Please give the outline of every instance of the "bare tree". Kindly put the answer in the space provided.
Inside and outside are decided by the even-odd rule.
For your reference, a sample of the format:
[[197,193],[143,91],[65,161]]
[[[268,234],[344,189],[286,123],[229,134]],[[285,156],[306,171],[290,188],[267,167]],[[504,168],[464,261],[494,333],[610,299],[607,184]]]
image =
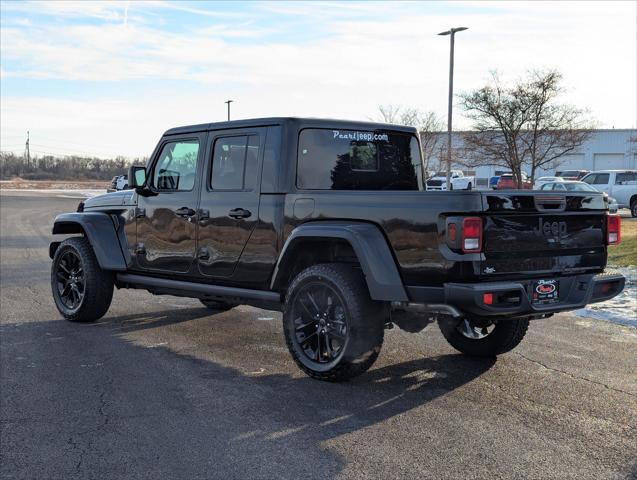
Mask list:
[[414,108],[406,108],[390,105],[380,105],[379,109],[381,122],[411,126],[417,128],[420,138],[422,166],[423,170],[423,177],[427,174],[430,162],[433,157],[441,138],[439,133],[444,129],[444,124],[441,118],[433,111],[422,112]]
[[559,103],[558,98],[563,92],[561,85],[562,75],[554,70],[542,71],[530,71],[526,79],[518,81],[515,85],[507,86],[502,83],[497,73],[493,72],[491,83],[477,90],[459,95],[468,118],[472,119],[474,132],[464,133],[465,157],[472,166],[485,165],[496,165],[509,168],[520,187],[522,186],[522,166],[530,167],[531,181],[534,180],[537,169],[543,167],[554,168],[564,161],[564,156],[573,151],[588,139],[592,133],[593,124],[586,117],[584,111],[571,105]]

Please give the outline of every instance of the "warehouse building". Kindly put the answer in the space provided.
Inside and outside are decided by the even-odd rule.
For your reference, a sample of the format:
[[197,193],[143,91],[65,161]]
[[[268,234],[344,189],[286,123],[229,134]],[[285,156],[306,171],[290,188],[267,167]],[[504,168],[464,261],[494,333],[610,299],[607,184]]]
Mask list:
[[[554,175],[556,171],[573,170],[631,169],[637,169],[637,129],[597,129],[588,140],[573,152],[561,158],[559,164],[547,166],[548,168],[539,170],[535,177]],[[487,186],[489,177],[506,169],[500,166],[485,165],[470,169],[462,165],[462,158],[451,168],[462,170],[468,175],[475,176],[478,188]],[[446,133],[439,133],[437,138],[436,146],[430,161],[430,170],[436,170],[439,165],[443,165],[446,158]],[[452,145],[454,152],[462,152],[462,132],[454,132]],[[528,175],[531,169],[526,168]],[[443,164],[439,163],[442,158]]]

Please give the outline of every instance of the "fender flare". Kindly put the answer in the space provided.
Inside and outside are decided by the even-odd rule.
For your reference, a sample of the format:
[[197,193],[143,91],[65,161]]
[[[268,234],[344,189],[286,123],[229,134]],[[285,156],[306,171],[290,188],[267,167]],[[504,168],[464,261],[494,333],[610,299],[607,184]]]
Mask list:
[[[127,266],[114,223],[108,214],[97,212],[67,213],[59,215],[55,218],[52,233],[57,234],[75,234],[82,233],[87,237],[93,249],[100,267],[105,270],[125,271]],[[49,254],[52,259],[60,243],[61,242],[52,242],[49,249]]]
[[404,302],[409,300],[389,245],[380,229],[375,225],[363,222],[319,221],[305,223],[295,228],[288,237],[283,247],[273,273],[270,289],[275,290],[280,280],[280,272],[289,260],[295,244],[301,239],[312,238],[317,239],[324,238],[344,240],[350,244],[356,255],[363,271],[370,295],[373,300],[386,301],[397,301]]

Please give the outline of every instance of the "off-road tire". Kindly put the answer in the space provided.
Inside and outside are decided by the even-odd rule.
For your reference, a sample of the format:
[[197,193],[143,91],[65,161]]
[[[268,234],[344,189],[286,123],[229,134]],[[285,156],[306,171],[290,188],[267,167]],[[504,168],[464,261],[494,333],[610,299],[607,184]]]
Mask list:
[[[292,281],[287,291],[283,312],[283,324],[285,337],[288,348],[296,364],[309,376],[316,379],[328,381],[344,381],[360,375],[369,369],[378,357],[383,343],[385,307],[382,303],[371,300],[364,277],[359,269],[350,265],[333,263],[335,264],[320,264],[309,267],[299,273]],[[293,337],[295,333],[295,324],[292,315],[292,307],[296,295],[303,286],[309,283],[319,283],[324,281],[341,299],[346,311],[349,336],[343,347],[342,355],[335,360],[326,364],[320,364],[309,359]]]
[[200,302],[206,307],[211,310],[214,310],[220,312],[226,311],[233,308],[238,305],[236,304],[221,301],[213,300],[200,299]]
[[457,323],[451,320],[445,321],[439,321],[439,326],[441,331],[447,342],[457,350],[467,355],[479,357],[493,357],[510,351],[518,345],[526,334],[529,323],[529,319],[508,319],[498,321],[493,330],[489,335],[481,339],[474,339],[468,338],[460,333],[456,327]]
[[[104,316],[108,310],[112,301],[114,282],[114,277],[112,273],[101,269],[91,245],[86,237],[72,237],[63,241],[57,249],[53,259],[51,273],[51,284],[53,297],[58,310],[66,320],[74,322],[93,322]],[[84,295],[78,307],[71,309],[64,305],[60,298],[57,285],[56,269],[61,258],[69,250],[73,250],[79,258],[82,266],[84,281]]]

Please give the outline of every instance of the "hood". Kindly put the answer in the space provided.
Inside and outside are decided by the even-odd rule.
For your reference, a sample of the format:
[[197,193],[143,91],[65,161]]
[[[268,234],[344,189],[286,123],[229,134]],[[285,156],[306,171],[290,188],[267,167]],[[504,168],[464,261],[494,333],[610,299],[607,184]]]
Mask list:
[[107,207],[113,206],[113,207],[130,205],[134,205],[136,202],[136,196],[135,191],[131,189],[132,190],[123,190],[100,195],[86,199],[83,203],[85,209]]

